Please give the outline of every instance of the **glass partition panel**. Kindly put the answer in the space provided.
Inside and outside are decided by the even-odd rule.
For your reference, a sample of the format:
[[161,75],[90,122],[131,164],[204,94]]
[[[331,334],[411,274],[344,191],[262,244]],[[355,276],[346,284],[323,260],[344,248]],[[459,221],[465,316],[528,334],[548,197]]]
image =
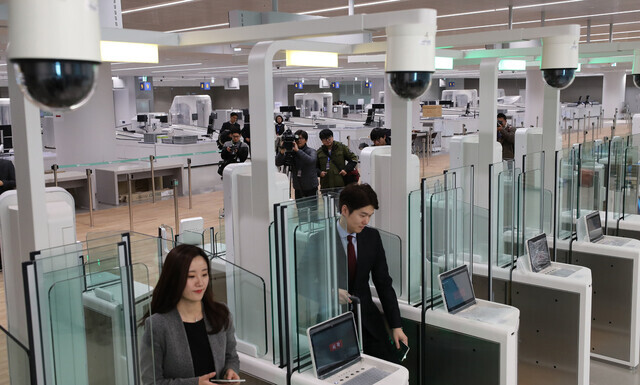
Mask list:
[[[30,364],[31,358],[28,349],[4,328],[0,325],[0,372],[3,373],[3,384],[32,384],[30,369]],[[34,378],[33,384],[36,383]]]
[[422,256],[421,217],[422,194],[420,190],[416,190],[409,193],[409,211],[408,267],[408,302],[413,305],[418,304],[422,300],[420,291],[421,279]]
[[640,164],[631,164],[626,167],[623,200],[623,218],[628,215],[640,214],[640,190],[639,186],[640,178]]
[[577,201],[577,177],[578,173],[577,164],[577,153],[575,148],[567,148],[557,153],[556,164],[557,179],[555,184],[557,205],[556,236],[562,240],[570,238],[574,230],[574,219],[576,215]]
[[[148,271],[144,265],[133,265],[130,269],[120,268],[98,274],[112,274],[112,279],[92,288],[86,288],[87,275],[56,282],[51,288],[48,295],[54,375],[55,383],[62,384],[83,384],[90,383],[89,378],[100,378],[111,384],[137,384],[137,352],[138,340],[130,329],[132,318],[138,326],[145,313],[149,311],[152,287],[148,285]],[[134,293],[135,300],[134,313],[129,315],[127,294],[130,290]]]
[[553,196],[550,190],[545,189],[543,195],[544,202],[543,225],[543,231],[547,234],[552,234],[553,228]]
[[517,189],[518,181],[521,176],[520,169],[515,169],[508,167],[498,174],[497,179],[497,191],[495,191],[495,215],[492,219],[494,232],[492,247],[495,251],[495,262],[497,267],[505,267],[513,263],[513,257],[514,249],[513,245],[517,245],[517,208],[518,198]]
[[298,367],[301,372],[310,368],[310,356],[306,333],[307,328],[341,314],[347,308],[339,303],[339,292],[348,290],[348,275],[347,258],[337,233],[337,222],[330,218],[299,225],[295,230],[295,251],[288,262],[290,267],[291,277],[291,288],[289,299],[292,311],[290,319],[291,351],[297,353]]
[[211,263],[211,282],[215,300],[221,302],[226,303],[231,312],[238,341],[244,342],[238,346],[238,350],[255,357],[261,357],[267,354],[267,322],[266,289],[264,279],[238,266],[219,257],[209,255]]
[[520,185],[518,190],[519,196],[518,200],[520,204],[519,205],[522,211],[518,214],[520,218],[519,234],[520,236],[518,253],[518,257],[524,254],[524,242],[528,239],[543,232],[544,224],[544,183],[543,172],[539,169],[526,171],[520,175]]
[[398,298],[402,295],[402,249],[400,237],[392,233],[387,232],[381,229],[377,229],[380,235],[385,252],[389,274],[392,279],[392,285]]
[[470,255],[465,253],[464,243],[471,243],[471,230],[469,221],[464,221],[464,211],[458,205],[459,200],[464,196],[464,192],[457,188],[430,195],[428,203],[429,218],[425,223],[425,237],[426,255],[429,262],[425,264],[425,276],[426,282],[423,293],[426,302],[433,306],[440,302],[440,291],[437,279],[438,274],[454,268],[464,263],[470,262]]
[[275,278],[280,276],[280,269],[278,257],[276,253],[276,244],[278,241],[276,238],[275,223],[271,222],[269,226],[269,247],[271,287],[271,314],[273,357],[273,365],[280,365],[280,361],[281,347],[284,343],[284,338],[281,332],[282,324],[280,315],[282,312],[280,308],[285,303],[286,299],[283,294],[279,289],[279,282]]
[[628,152],[623,139],[616,137],[610,143],[609,157],[607,158],[608,166],[605,170],[605,174],[608,174],[607,184],[602,187],[603,191],[606,188],[604,195],[608,206],[602,205],[600,210],[607,210],[607,214],[609,219],[617,220],[623,216],[624,195],[625,177],[627,161],[626,156],[630,155],[633,160],[634,156],[633,148]]

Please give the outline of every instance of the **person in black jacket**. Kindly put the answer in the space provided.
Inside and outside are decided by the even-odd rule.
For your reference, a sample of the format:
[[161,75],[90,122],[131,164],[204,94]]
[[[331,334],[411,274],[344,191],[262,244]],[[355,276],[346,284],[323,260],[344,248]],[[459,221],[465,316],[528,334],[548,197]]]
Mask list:
[[230,140],[231,131],[234,127],[240,130],[240,125],[237,123],[238,117],[237,113],[233,112],[230,115],[230,120],[222,125],[218,139],[218,147],[221,149],[226,142]]
[[279,147],[279,152],[276,156],[276,166],[289,166],[295,195],[295,199],[317,195],[318,183],[316,164],[317,157],[316,150],[307,146],[308,134],[305,130],[299,130],[295,132],[295,141],[293,145],[293,151],[287,155],[283,146]]
[[226,142],[221,150],[221,157],[223,160],[218,169],[218,174],[222,176],[224,168],[231,163],[242,163],[246,161],[249,153],[249,148],[247,144],[241,141],[241,131],[238,127],[231,130],[231,140]]
[[502,147],[502,156],[503,160],[514,159],[514,151],[515,135],[516,129],[507,123],[507,119],[505,114],[499,113],[497,116],[497,141],[501,143]]
[[[378,208],[377,193],[367,184],[350,184],[341,191],[339,201],[341,214],[337,231],[339,238],[337,249],[338,260],[345,258],[348,262],[337,265],[349,267],[346,276],[348,283],[348,292],[340,288],[340,299],[342,303],[351,302],[348,295],[354,295],[361,300],[361,312],[363,351],[367,354],[393,362],[398,362],[394,350],[400,348],[400,340],[408,346],[408,339],[401,327],[401,320],[396,293],[392,286],[392,279],[389,275],[385,252],[379,232],[375,229],[367,226],[371,217]],[[384,311],[384,315],[392,332],[392,344],[390,342],[383,318],[372,299],[369,284],[369,276],[371,276]]]
[[15,169],[13,164],[10,160],[0,159],[0,194],[6,191],[12,190],[16,188],[15,173]]

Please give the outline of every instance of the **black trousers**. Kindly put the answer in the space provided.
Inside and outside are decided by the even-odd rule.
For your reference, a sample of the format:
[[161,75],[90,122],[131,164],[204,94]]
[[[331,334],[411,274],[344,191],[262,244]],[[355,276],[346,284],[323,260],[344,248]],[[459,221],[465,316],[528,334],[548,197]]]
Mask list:
[[382,336],[374,336],[371,334],[363,327],[362,332],[363,346],[363,350],[365,354],[397,364],[401,363],[397,357],[395,345],[386,333]]

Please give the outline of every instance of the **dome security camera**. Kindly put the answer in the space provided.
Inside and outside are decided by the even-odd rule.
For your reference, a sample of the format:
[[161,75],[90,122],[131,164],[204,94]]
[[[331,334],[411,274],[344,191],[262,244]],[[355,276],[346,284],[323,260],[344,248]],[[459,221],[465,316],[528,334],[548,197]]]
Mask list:
[[14,69],[17,83],[24,95],[39,108],[53,112],[76,109],[85,103],[95,90],[100,59],[100,24],[98,10],[98,0],[77,0],[55,1],[25,0],[10,0],[9,42],[8,59]]
[[386,28],[387,38],[387,49],[385,70],[387,80],[393,92],[401,98],[411,100],[415,99],[424,93],[430,85],[435,68],[435,47],[436,13],[432,10],[433,23],[410,24],[390,26]]
[[635,51],[634,49],[634,60],[632,70],[632,76],[634,85],[638,88],[640,88],[640,49],[636,49]]
[[546,83],[553,88],[562,89],[566,88],[572,84],[578,65],[578,51],[579,33],[576,35],[567,35],[548,37],[543,38],[543,50],[541,68],[543,78]]

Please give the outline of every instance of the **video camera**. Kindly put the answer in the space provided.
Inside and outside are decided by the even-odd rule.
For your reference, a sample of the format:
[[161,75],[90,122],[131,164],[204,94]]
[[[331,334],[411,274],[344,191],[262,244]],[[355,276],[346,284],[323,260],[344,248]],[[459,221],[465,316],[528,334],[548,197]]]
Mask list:
[[295,140],[297,139],[296,137],[288,127],[283,133],[281,136],[281,147],[286,151],[284,152],[289,153],[293,151]]

